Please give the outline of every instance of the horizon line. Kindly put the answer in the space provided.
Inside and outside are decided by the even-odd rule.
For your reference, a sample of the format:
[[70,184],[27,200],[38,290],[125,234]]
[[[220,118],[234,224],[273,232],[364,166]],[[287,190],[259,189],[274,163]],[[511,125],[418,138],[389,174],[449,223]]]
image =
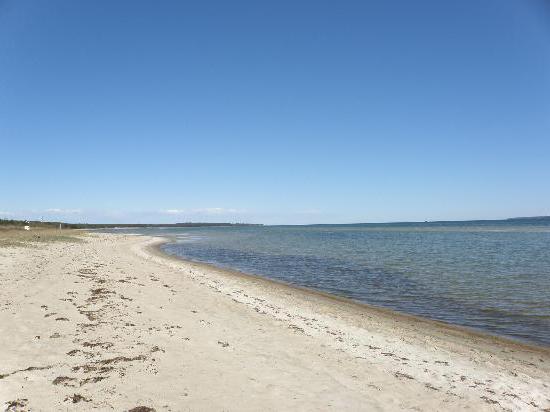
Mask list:
[[85,226],[125,227],[165,227],[190,225],[207,226],[323,226],[346,225],[364,225],[387,224],[413,224],[436,223],[479,222],[494,222],[516,220],[550,220],[550,215],[540,215],[538,216],[523,216],[503,218],[487,219],[470,219],[448,220],[401,221],[364,222],[334,223],[318,223],[296,224],[273,224],[259,223],[237,222],[198,222],[190,221],[186,222],[164,223],[155,223],[151,222],[143,223],[136,222],[130,223],[100,223],[78,222],[55,221],[33,220],[11,219],[0,218],[0,221],[18,222],[25,223],[23,222],[46,224],[80,225]]

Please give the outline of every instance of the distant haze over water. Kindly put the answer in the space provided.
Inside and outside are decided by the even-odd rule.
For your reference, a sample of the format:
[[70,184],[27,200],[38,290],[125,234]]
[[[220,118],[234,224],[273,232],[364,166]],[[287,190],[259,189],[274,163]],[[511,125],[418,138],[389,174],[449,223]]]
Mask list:
[[157,234],[173,237],[174,241],[162,247],[166,253],[198,261],[205,262],[339,295],[370,304],[483,330],[490,333],[550,346],[550,218],[523,218],[497,221],[294,226],[179,228],[126,230],[134,233]]

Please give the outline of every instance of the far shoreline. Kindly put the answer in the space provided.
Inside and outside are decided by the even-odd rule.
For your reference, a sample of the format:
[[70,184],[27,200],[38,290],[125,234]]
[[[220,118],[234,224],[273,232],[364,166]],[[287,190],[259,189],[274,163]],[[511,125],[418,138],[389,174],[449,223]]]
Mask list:
[[374,305],[343,296],[311,288],[274,279],[257,274],[248,273],[237,269],[220,266],[214,264],[188,259],[176,255],[168,254],[161,247],[175,240],[169,236],[158,236],[135,234],[157,240],[146,248],[149,252],[161,258],[185,263],[211,271],[218,272],[224,275],[265,284],[281,289],[287,293],[295,293],[309,300],[313,298],[321,303],[325,301],[344,304],[351,314],[359,312],[363,313],[368,312],[397,321],[402,321],[415,323],[429,330],[430,328],[449,333],[456,337],[475,340],[479,339],[490,345],[511,347],[522,350],[550,355],[550,346],[511,336],[494,334],[485,330],[438,320],[385,307]]

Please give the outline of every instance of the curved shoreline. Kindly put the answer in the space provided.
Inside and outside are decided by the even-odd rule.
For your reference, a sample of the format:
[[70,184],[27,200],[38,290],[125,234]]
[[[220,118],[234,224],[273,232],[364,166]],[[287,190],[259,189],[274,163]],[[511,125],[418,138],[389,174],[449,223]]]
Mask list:
[[550,346],[545,345],[509,336],[494,334],[484,330],[434,319],[414,314],[399,311],[389,308],[374,305],[320,290],[298,285],[256,274],[249,273],[236,269],[219,266],[211,263],[196,261],[167,253],[162,250],[162,246],[175,240],[168,237],[142,235],[159,240],[146,247],[152,253],[162,258],[182,262],[209,270],[218,272],[250,281],[262,282],[295,292],[300,293],[307,297],[313,297],[345,304],[347,309],[361,312],[368,311],[386,317],[416,323],[420,326],[424,325],[430,328],[438,328],[456,336],[483,340],[490,344],[506,346],[532,352],[539,352],[550,356]]
[[23,402],[31,410],[131,410],[138,407],[178,410],[307,411],[399,411],[468,410],[496,412],[515,410],[538,412],[550,407],[550,353],[543,349],[491,337],[441,323],[370,306],[334,296],[204,264],[186,261],[163,253],[158,247],[167,240],[158,237],[93,233],[71,243],[55,242],[0,248],[0,300],[6,303],[0,308],[0,324],[8,333],[0,334],[0,404]]

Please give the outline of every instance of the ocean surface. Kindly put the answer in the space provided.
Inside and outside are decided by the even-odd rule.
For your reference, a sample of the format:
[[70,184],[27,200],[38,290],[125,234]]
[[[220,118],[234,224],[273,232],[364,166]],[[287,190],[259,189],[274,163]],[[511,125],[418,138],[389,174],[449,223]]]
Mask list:
[[145,228],[119,230],[125,232],[169,236],[174,240],[162,247],[166,253],[197,261],[204,262],[354,299],[361,302],[481,330],[490,333],[546,346],[550,345],[550,220],[524,220],[341,225],[178,228]]

